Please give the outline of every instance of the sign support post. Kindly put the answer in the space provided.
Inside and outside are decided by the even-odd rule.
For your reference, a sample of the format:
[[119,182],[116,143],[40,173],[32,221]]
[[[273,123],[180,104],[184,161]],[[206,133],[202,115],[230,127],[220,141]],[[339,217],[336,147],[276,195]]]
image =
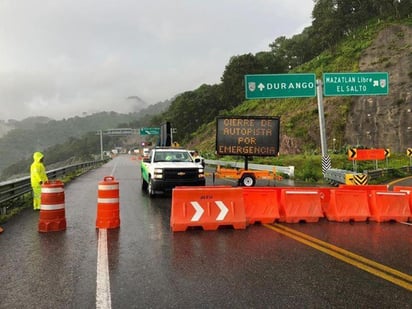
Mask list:
[[322,81],[318,79],[317,82],[317,93],[318,113],[319,117],[320,135],[321,142],[322,164],[322,173],[325,174],[326,170],[330,169],[331,167],[331,160],[328,154],[327,149],[326,129],[325,122],[324,113],[323,102],[323,98]]

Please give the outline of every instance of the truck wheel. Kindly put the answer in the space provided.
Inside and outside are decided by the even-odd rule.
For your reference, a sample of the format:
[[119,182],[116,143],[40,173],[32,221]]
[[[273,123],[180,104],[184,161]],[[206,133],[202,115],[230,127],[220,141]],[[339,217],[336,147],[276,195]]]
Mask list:
[[255,185],[255,179],[253,175],[246,174],[248,175],[244,175],[240,180],[240,185],[243,186],[247,187],[251,187]]
[[153,191],[153,187],[152,180],[150,179],[147,187],[147,191],[150,197],[153,197],[155,194],[154,189]]
[[147,190],[148,185],[146,181],[143,179],[142,178],[142,182],[141,189],[143,190]]

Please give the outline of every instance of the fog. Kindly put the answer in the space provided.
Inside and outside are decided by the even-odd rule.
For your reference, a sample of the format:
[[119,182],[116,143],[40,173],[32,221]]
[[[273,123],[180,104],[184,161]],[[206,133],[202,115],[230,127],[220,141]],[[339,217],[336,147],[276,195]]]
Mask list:
[[270,50],[269,45],[279,36],[291,36],[298,33],[311,24],[312,0],[211,0],[207,1],[191,0],[160,0],[152,1],[130,0],[84,0],[80,1],[66,0],[0,0],[0,119],[21,119],[31,116],[45,116],[58,119],[104,111],[113,111],[124,113],[135,111],[145,106],[169,99],[181,92],[195,89],[201,85],[218,83],[231,56]]

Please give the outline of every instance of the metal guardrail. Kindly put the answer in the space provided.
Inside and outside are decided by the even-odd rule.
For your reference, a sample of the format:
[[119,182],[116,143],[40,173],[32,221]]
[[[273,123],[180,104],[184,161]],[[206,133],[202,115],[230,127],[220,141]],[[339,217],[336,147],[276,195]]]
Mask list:
[[[277,172],[288,175],[290,179],[291,178],[294,178],[294,166],[277,166],[258,164],[251,164],[249,163],[248,167],[253,170],[265,170],[272,171],[274,166]],[[243,163],[235,162],[231,161],[213,160],[205,160],[205,163],[211,165],[229,166],[233,168],[243,168]]]
[[[2,214],[4,211],[2,204],[13,199],[20,197],[23,195],[32,191],[30,180],[30,176],[26,176],[28,177],[24,177],[4,182],[0,182],[0,210]],[[49,179],[57,179],[64,176],[68,175],[76,171],[80,171],[84,172],[95,166],[105,163],[108,160],[99,160],[97,161],[92,161],[76,164],[71,165],[64,167],[48,171],[47,175]]]
[[407,166],[396,169],[392,168],[386,169],[381,169],[369,171],[368,170],[364,171],[364,174],[368,175],[369,179],[374,179],[385,176],[392,173],[396,171],[402,171],[412,173],[412,167],[410,166]]
[[372,171],[366,170],[362,173],[339,169],[334,169],[332,168],[325,171],[324,176],[326,180],[330,183],[335,185],[342,184],[346,184],[346,176],[349,174],[355,175],[356,174],[363,174],[367,176],[368,180],[372,180],[381,177],[392,174],[396,171],[402,171],[412,173],[412,167],[406,166],[407,167],[385,169],[371,170]]
[[346,170],[330,168],[324,172],[324,177],[327,182],[333,184],[333,185],[344,184],[346,183],[346,175],[349,174],[353,174],[356,172]]
[[[2,212],[1,205],[8,201],[21,196],[27,193],[31,192],[30,176],[28,176],[8,181],[0,182],[0,213]],[[72,165],[48,171],[47,174],[49,179],[58,179],[58,178],[72,173],[79,170],[89,170],[90,168],[101,164],[107,162],[107,160],[99,160],[97,161],[91,161]],[[250,169],[272,171],[273,167],[275,167],[276,171],[287,175],[292,179],[294,176],[294,166],[277,166],[257,164],[249,164]],[[369,171],[365,171],[363,172],[369,176],[369,179],[375,179],[386,175],[396,170],[400,170],[408,172],[412,172],[412,166],[407,166],[399,169],[385,169]],[[205,164],[214,165],[229,166],[234,168],[239,167],[239,162],[215,160],[205,160]],[[349,171],[340,170],[342,175],[343,174]]]

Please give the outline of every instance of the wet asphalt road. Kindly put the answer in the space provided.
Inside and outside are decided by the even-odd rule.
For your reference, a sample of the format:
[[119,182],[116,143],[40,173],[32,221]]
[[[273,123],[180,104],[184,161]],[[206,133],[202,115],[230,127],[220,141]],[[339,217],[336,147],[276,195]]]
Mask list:
[[[139,163],[128,156],[120,156],[107,164],[76,179],[65,187],[67,230],[59,232],[38,233],[38,212],[28,210],[4,224],[5,232],[0,235],[0,308],[96,308],[96,279],[99,230],[95,226],[97,201],[97,185],[105,176],[113,175],[120,184],[120,228],[107,230],[108,265],[110,280],[110,302],[112,308],[343,308],[412,308],[412,233],[412,226],[395,223],[336,223],[323,220],[317,223],[297,224],[277,224],[273,227],[266,225],[253,225],[244,230],[222,229],[215,231],[192,230],[173,233],[170,229],[170,195],[151,199],[141,191]],[[369,272],[349,263],[349,256],[346,252],[343,259],[339,259],[336,246],[374,262]],[[386,277],[378,276],[378,267],[381,263],[398,272],[396,278],[406,278],[397,283],[391,282],[392,270],[386,272]],[[313,239],[304,240],[301,234],[293,235],[290,230],[300,232],[335,246],[316,246]]]

